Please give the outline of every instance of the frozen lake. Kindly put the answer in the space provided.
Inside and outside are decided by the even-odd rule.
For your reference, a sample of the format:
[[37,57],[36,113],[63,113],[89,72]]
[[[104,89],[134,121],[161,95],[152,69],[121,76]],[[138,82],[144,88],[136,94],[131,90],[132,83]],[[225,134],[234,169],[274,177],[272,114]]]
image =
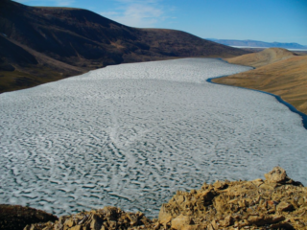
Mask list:
[[176,190],[188,190],[201,187],[204,182],[210,183],[218,180],[256,179],[277,165],[286,169],[290,177],[307,185],[307,132],[302,125],[301,118],[271,96],[257,92],[238,88],[207,83],[206,79],[217,76],[226,75],[248,70],[249,67],[232,65],[216,59],[181,59],[176,60],[128,64],[111,66],[82,75],[28,89],[0,95],[0,203],[26,205],[59,215],[111,205],[119,207],[127,211],[143,211],[150,217],[157,216],[161,204],[168,201]]

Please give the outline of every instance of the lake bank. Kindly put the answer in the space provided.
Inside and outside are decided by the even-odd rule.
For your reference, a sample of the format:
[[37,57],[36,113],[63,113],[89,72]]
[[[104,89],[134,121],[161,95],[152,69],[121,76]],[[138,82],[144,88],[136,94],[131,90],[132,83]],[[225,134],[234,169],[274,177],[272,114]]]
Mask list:
[[305,113],[301,113],[303,112],[297,110],[294,106],[289,103],[285,101],[279,96],[272,93],[271,93],[264,91],[253,89],[246,88],[238,86],[226,84],[214,82],[215,79],[224,78],[229,76],[221,76],[219,77],[211,78],[207,79],[207,82],[214,84],[222,84],[222,85],[235,87],[247,89],[252,90],[258,92],[259,92],[270,95],[276,98],[277,102],[278,101],[289,108],[292,112],[296,113],[301,116],[302,120],[302,123],[305,129],[307,130],[307,116]]

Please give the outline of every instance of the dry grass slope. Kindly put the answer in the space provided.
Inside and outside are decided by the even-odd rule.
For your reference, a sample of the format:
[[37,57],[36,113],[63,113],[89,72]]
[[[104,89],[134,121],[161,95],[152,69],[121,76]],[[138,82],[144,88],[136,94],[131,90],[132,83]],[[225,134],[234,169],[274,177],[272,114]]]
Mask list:
[[270,48],[264,50],[260,52],[249,54],[243,55],[236,57],[225,59],[226,60],[230,63],[243,65],[252,66],[256,68],[276,62],[282,60],[289,58],[294,56],[295,55],[291,52],[285,49],[279,48]]
[[233,58],[226,59],[231,63],[254,66],[256,69],[222,78],[214,79],[213,82],[224,84],[237,86],[269,92],[280,96],[285,101],[293,105],[298,110],[306,114],[307,114],[307,56],[298,56],[284,49],[272,48],[258,53],[245,55]]

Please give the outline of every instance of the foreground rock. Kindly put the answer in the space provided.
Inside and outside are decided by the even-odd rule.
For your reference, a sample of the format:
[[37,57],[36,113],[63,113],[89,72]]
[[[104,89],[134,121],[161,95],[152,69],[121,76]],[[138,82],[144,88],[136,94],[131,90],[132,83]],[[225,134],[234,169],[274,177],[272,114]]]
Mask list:
[[193,190],[189,192],[178,191],[167,204],[163,204],[160,211],[158,220],[149,220],[141,213],[126,213],[117,208],[111,207],[106,207],[100,210],[85,212],[70,216],[64,216],[54,223],[37,224],[26,226],[26,230],[46,229],[44,230],[59,229],[68,230],[95,229],[99,230],[116,229],[166,229],[181,230],[206,229],[210,230],[223,229],[307,229],[307,188],[300,183],[291,180],[283,169],[279,167],[275,167],[271,172],[265,174],[265,180],[259,179],[252,181],[237,181],[233,182],[225,181],[218,181],[211,185],[205,183],[200,190]]
[[59,220],[54,223],[50,222],[46,223],[41,223],[27,226],[24,230],[36,230],[40,229],[49,230],[53,229],[62,230],[66,230],[70,229],[73,230],[92,229],[99,230],[116,229],[121,230],[139,226],[148,225],[152,223],[151,221],[144,216],[142,212],[132,213],[127,213],[118,208],[114,207],[107,207],[98,210],[94,210],[87,212],[82,212],[74,215],[68,216],[62,216]]
[[17,205],[10,205],[0,204],[0,229],[3,230],[18,230],[22,229],[27,225],[34,223],[52,221],[59,219],[55,216],[47,213],[43,211],[34,209],[32,208],[19,206]]
[[204,184],[200,190],[193,190],[190,192],[179,192],[166,204],[162,206],[159,216],[159,221],[165,228],[180,229],[231,229],[236,228],[259,229],[269,228],[270,229],[307,229],[307,188],[302,186],[299,182],[295,182],[287,177],[285,170],[279,167],[275,167],[270,173],[265,174],[266,180],[258,179],[251,181],[244,181],[226,182],[217,181],[212,185]]

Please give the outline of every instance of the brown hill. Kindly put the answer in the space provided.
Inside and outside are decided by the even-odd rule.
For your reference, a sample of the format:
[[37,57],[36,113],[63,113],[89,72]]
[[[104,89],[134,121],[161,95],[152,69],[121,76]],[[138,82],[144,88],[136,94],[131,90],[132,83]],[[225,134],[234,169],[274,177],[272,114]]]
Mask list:
[[204,57],[228,57],[245,54],[247,52],[205,40],[184,32],[172,30],[144,29],[138,29],[125,26],[89,11],[80,9],[47,7],[30,7],[8,0],[1,0],[0,5],[0,93],[7,91],[24,88],[73,75],[81,74],[90,70],[103,67],[109,65],[127,62],[134,62],[166,59],[170,58],[199,56]]
[[262,51],[262,52],[230,59],[226,59],[230,62],[245,65],[250,65],[255,67],[260,66],[256,69],[241,73],[222,78],[214,79],[213,82],[225,84],[260,90],[272,93],[280,96],[285,101],[293,105],[298,110],[306,114],[307,114],[307,56],[297,56],[291,52],[275,48]]
[[252,66],[256,68],[269,64],[292,57],[295,55],[295,54],[285,49],[279,48],[269,48],[260,52],[248,54],[236,57],[230,58],[225,59],[230,63],[243,65]]

